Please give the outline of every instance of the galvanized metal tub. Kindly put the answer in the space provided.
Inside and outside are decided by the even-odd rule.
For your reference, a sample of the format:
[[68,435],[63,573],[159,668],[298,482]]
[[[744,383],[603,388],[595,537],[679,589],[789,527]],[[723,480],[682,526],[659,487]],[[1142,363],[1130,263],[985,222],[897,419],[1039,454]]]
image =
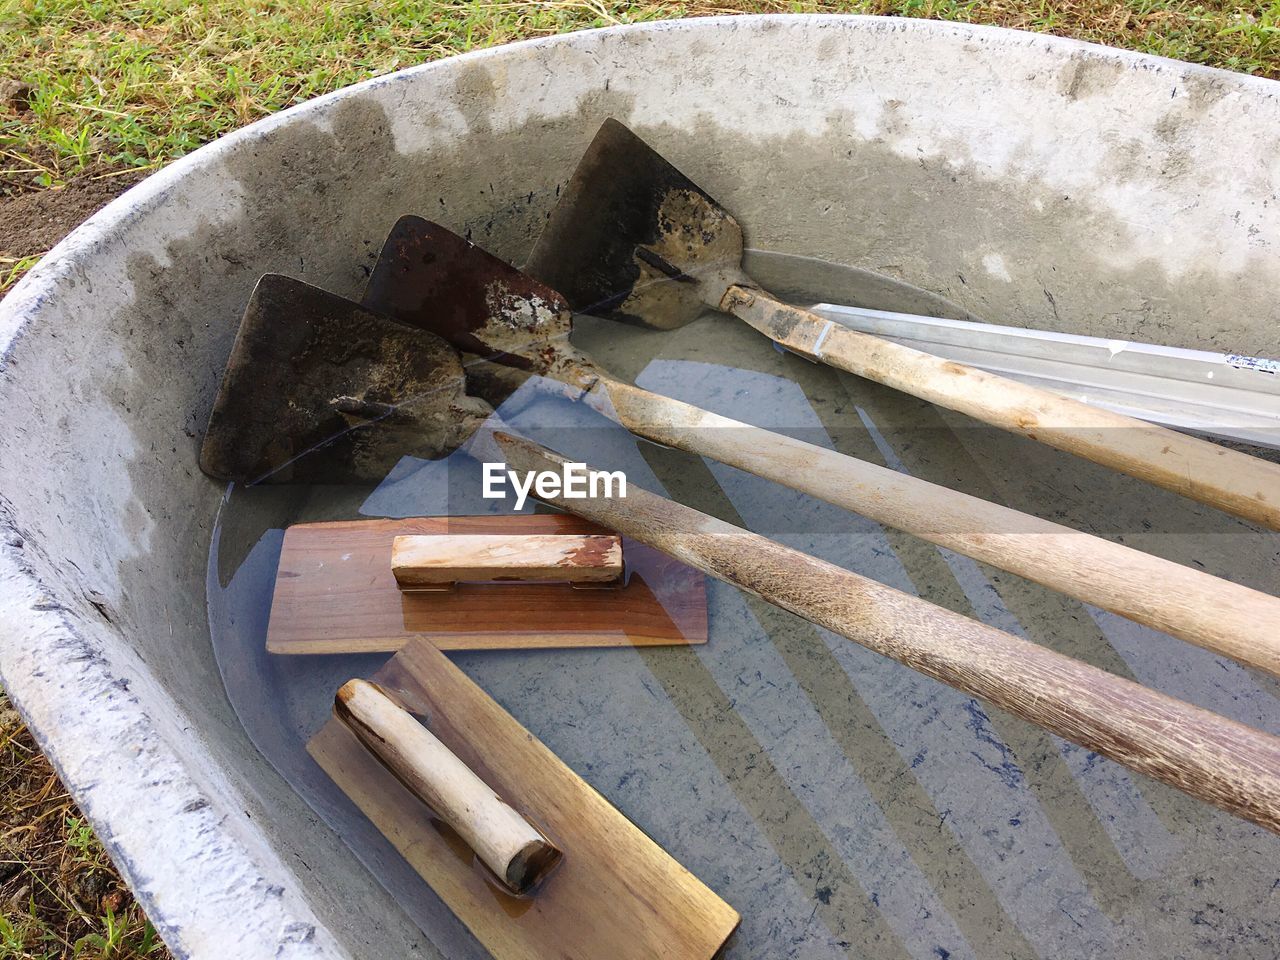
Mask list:
[[[355,295],[379,240],[401,212],[424,212],[519,262],[582,149],[603,117],[618,116],[649,139],[740,216],[752,248],[832,261],[909,286],[987,320],[1237,353],[1275,354],[1280,278],[1280,85],[1265,81],[1028,33],[915,21],[849,17],[752,17],[663,23],[570,35],[471,54],[361,84],[262,121],[193,154],[137,186],[65,240],[0,305],[0,520],[0,677],[176,954],[195,957],[432,956],[435,949],[253,746],[233,714],[211,652],[205,605],[209,534],[222,489],[198,473],[196,447],[241,309],[261,272],[280,271]],[[1002,876],[1001,908],[1036,952],[1066,956],[1092,945],[1126,955],[1156,954],[1176,943],[1190,955],[1259,956],[1278,932],[1262,915],[1277,842],[1222,816],[1192,813],[1193,827],[1250,854],[1207,874],[1203,909],[1141,930],[1124,922],[1125,889],[1085,890],[1107,922],[1069,938],[1075,893],[1037,919],[1019,913],[1017,889],[1057,883],[1056,874]],[[1208,682],[1175,657],[1149,682],[1275,730],[1273,687]],[[1109,811],[1136,884],[1158,872],[1175,847],[1143,857],[1142,811]],[[915,921],[898,906],[876,920],[895,932],[883,955],[928,955],[929,905]],[[994,955],[972,931],[935,955]],[[1011,821],[990,824],[991,871],[998,872]],[[809,876],[815,909],[833,894],[823,876]],[[793,955],[820,956],[799,932]],[[868,888],[868,917],[889,893]],[[1252,548],[1274,561],[1275,538]],[[981,840],[980,817],[963,827]],[[897,834],[919,828],[899,817]]]

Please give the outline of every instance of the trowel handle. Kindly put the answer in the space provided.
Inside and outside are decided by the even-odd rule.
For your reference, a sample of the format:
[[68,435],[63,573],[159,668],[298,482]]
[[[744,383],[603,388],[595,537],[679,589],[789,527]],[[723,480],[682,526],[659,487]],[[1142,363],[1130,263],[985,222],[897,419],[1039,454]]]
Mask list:
[[[1023,719],[1270,830],[1280,833],[1280,739],[1106,672],[630,485],[625,496],[593,499],[540,498],[654,548],[968,694],[985,699]],[[505,435],[497,437],[508,463],[517,470],[563,469],[566,459],[527,440]]]
[[1087,404],[839,325],[801,308],[782,303],[758,289],[731,285],[720,304],[722,309],[739,317],[780,345],[802,355],[1052,446],[1280,531],[1280,464],[1266,461],[1183,434]]
[[1280,599],[1195,569],[788,436],[745,424],[610,378],[600,378],[600,389],[607,391],[607,410],[628,430],[653,441],[712,458],[886,524],[1241,662],[1280,677]]
[[562,860],[561,851],[498,795],[414,717],[396,703],[377,684],[354,678],[337,690],[334,714],[396,777],[461,837],[512,894],[526,894]]

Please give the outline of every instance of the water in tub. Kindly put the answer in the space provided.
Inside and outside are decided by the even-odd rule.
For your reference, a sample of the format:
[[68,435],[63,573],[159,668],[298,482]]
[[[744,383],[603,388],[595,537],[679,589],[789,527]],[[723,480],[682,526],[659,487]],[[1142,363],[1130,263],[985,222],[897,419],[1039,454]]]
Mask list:
[[[898,958],[1273,957],[1279,940],[1280,840],[718,582],[708,583],[710,638],[706,646],[456,653],[450,658],[542,741],[743,916],[728,958]],[[783,353],[739,322],[712,313],[680,331],[655,333],[588,318],[579,319],[574,341],[619,375],[647,388],[1274,592],[1280,567],[1280,538],[1176,496],[867,382]],[[548,397],[501,410],[517,428],[571,457],[626,474],[627,480],[924,598],[1262,729],[1280,732],[1279,688],[1269,679],[1184,643],[730,467],[640,441],[581,406]],[[272,656],[263,649],[276,563],[286,525],[319,520],[511,512],[513,502],[483,499],[477,463],[461,453],[441,462],[406,461],[376,487],[233,487],[221,510],[210,558],[209,607],[213,642],[229,698],[259,749],[356,853],[445,958],[482,958],[486,953],[306,754],[305,743],[328,718],[334,691],[346,678],[374,674],[389,655]],[[799,302],[859,302],[882,309],[956,314],[921,291],[841,268],[757,253],[752,272]]]

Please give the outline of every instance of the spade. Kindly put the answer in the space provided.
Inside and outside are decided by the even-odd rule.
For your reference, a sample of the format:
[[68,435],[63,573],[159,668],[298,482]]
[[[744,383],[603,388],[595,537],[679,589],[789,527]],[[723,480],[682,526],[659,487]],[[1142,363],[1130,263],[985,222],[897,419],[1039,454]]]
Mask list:
[[669,330],[687,324],[709,308],[729,312],[789,350],[1136,477],[1274,529],[1280,529],[1280,465],[850,329],[774,298],[742,270],[743,231],[732,215],[623,124],[610,118],[602,125],[558,201],[525,269],[564,295],[575,310]]
[[351,301],[287,276],[266,274],[257,283],[245,311],[213,407],[200,454],[201,469],[212,478],[248,483],[381,481],[402,456],[413,453],[429,460],[448,455],[472,434],[492,410],[482,401],[466,395],[461,364],[455,350],[443,341],[376,314]]

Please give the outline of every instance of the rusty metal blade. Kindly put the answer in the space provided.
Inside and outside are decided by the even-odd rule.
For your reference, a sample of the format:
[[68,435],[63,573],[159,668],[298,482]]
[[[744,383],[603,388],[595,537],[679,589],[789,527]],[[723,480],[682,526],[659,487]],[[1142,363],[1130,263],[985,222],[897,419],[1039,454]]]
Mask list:
[[664,329],[682,326],[719,301],[725,287],[739,279],[744,237],[738,222],[706,193],[624,125],[611,118],[602,125],[563,192],[526,265],[526,271],[563,293],[574,310]]
[[214,478],[247,482],[345,482],[381,479],[405,453],[431,458],[448,453],[466,439],[488,407],[464,394],[461,364],[454,350],[436,337],[378,315],[349,300],[289,277],[268,274],[259,281],[247,307],[215,402],[201,452],[201,469]]
[[547,366],[546,345],[566,340],[571,330],[572,316],[566,300],[556,291],[444,227],[417,216],[404,216],[398,220],[385,242],[368,283],[363,300],[364,306],[442,337],[458,348],[488,358],[501,357],[503,362],[522,369],[540,370]]

